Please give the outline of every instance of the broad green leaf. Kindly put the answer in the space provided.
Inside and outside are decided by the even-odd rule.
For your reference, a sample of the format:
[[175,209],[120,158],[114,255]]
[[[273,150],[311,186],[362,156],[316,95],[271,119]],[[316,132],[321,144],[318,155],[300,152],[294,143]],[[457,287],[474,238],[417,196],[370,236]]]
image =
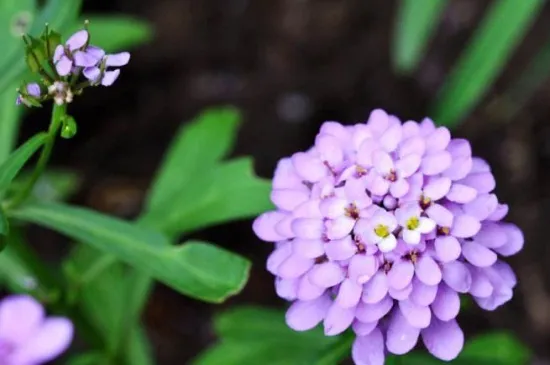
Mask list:
[[393,45],[393,61],[395,69],[399,72],[405,73],[409,73],[415,70],[423,55],[438,23],[440,19],[442,12],[447,4],[447,0],[402,0],[398,6],[398,12],[395,24],[395,31]]
[[52,203],[37,203],[24,206],[10,212],[16,218],[36,223],[60,232],[78,241],[86,243],[102,251],[110,254],[138,269],[148,273],[158,280],[187,295],[209,302],[222,302],[228,297],[237,293],[243,288],[248,275],[250,264],[247,260],[237,255],[208,243],[192,242],[177,246],[171,246],[165,236],[146,228],[82,208]]
[[143,216],[143,220],[148,226],[152,226],[172,236],[226,221],[251,217],[273,208],[269,198],[271,186],[269,181],[254,176],[252,164],[252,160],[248,158],[240,158],[217,166],[206,171],[201,175],[197,175],[192,181],[187,182],[186,187],[171,197],[171,202],[158,212],[148,212]]
[[[46,23],[49,23],[51,28],[63,33],[68,29],[68,26],[74,24],[80,10],[82,0],[48,0],[44,6],[40,9],[36,15],[30,31],[30,35],[39,36],[42,32]],[[26,68],[24,57],[24,48],[21,40],[21,47],[17,48],[13,55],[5,62],[0,62],[0,92],[5,92],[12,82],[18,83],[25,72]],[[17,0],[9,0],[12,1],[19,1]]]
[[13,152],[4,163],[0,165],[0,191],[5,190],[17,175],[21,169],[30,158],[46,141],[50,137],[45,133],[39,133],[27,141]]
[[129,341],[125,355],[126,360],[128,365],[154,365],[155,363],[152,351],[151,345],[148,340],[144,329],[140,326],[136,326],[131,332],[129,337]]
[[197,365],[212,365],[216,364],[233,365],[273,364],[300,365],[313,364],[313,360],[325,350],[338,342],[338,337],[326,337],[320,328],[304,332],[297,332],[292,330],[286,325],[284,312],[279,310],[257,307],[245,306],[229,310],[217,316],[214,321],[214,326],[220,342],[201,354],[192,364]]
[[518,1],[514,0],[502,0],[493,2],[489,10],[451,74],[445,83],[435,103],[433,118],[439,125],[453,126],[468,114],[478,103],[500,73],[518,43],[522,39],[537,15],[545,1],[541,0]]
[[200,114],[191,122],[182,126],[173,141],[166,154],[149,192],[146,204],[149,211],[155,210],[162,211],[166,205],[171,205],[172,196],[186,189],[186,184],[195,180],[212,169],[215,164],[228,154],[233,144],[241,117],[239,111],[232,107],[209,109]]
[[73,24],[68,33],[73,33],[82,28],[83,21],[88,20],[89,24],[88,28],[91,36],[90,40],[92,44],[96,45],[104,49],[108,52],[112,52],[126,50],[151,40],[153,35],[153,31],[151,25],[147,22],[143,20],[125,15],[113,16],[105,16],[92,14],[84,16],[74,24]]
[[15,91],[16,86],[14,85],[5,91],[0,93],[0,163],[3,163],[7,158],[15,145],[18,133],[18,130],[21,113],[21,107],[16,105],[15,102],[17,95]]

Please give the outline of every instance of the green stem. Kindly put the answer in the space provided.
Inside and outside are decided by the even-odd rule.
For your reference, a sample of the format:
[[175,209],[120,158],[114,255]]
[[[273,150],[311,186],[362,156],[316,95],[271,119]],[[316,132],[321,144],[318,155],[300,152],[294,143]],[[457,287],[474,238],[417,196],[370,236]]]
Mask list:
[[48,139],[42,149],[37,163],[31,177],[25,186],[18,195],[15,196],[8,206],[11,208],[18,206],[26,200],[32,192],[34,186],[44,171],[48,162],[54,145],[58,130],[61,125],[62,121],[66,114],[66,105],[64,104],[59,106],[54,104],[52,111],[52,116],[48,132]]

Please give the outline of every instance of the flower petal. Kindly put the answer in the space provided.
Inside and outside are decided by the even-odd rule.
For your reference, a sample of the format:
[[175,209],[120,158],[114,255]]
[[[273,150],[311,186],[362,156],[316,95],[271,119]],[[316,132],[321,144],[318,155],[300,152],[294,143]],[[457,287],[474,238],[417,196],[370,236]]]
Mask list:
[[83,70],[83,74],[89,81],[93,82],[97,82],[101,75],[101,72],[99,68],[97,67],[88,67]]
[[446,177],[440,177],[438,178],[432,178],[426,185],[423,190],[425,196],[429,198],[433,201],[436,201],[446,196],[449,192],[451,188],[451,180]]
[[441,205],[437,204],[433,204],[426,210],[426,214],[440,226],[443,227],[451,227],[453,223],[454,217],[451,211]]
[[426,137],[426,152],[429,154],[444,150],[448,145],[451,139],[450,131],[445,127],[439,127],[433,131],[430,135]]
[[325,287],[320,287],[312,283],[309,279],[308,275],[304,275],[299,279],[297,293],[297,298],[302,301],[308,301],[316,299],[320,297],[325,293],[326,289]]
[[339,261],[342,260],[346,260],[352,257],[357,251],[357,247],[350,235],[338,240],[332,240],[326,243],[324,247],[327,257],[331,260],[335,260]]
[[57,63],[55,64],[56,70],[59,75],[60,76],[64,76],[68,75],[71,71],[72,67],[72,61],[67,57],[63,55]]
[[409,189],[409,183],[404,179],[400,179],[390,184],[390,189],[389,189],[392,196],[396,198],[400,198],[406,195]]
[[389,288],[388,293],[392,298],[398,301],[404,300],[408,298],[409,298],[410,294],[412,291],[412,283],[405,287],[406,288],[400,290],[392,288],[392,287]]
[[477,190],[469,186],[462,184],[454,183],[450,189],[450,191],[446,194],[446,198],[452,202],[461,203],[466,203],[470,202],[476,198],[477,194]]
[[111,86],[118,78],[120,74],[120,69],[116,69],[114,70],[105,72],[103,77],[100,84],[106,87]]
[[452,161],[451,155],[446,151],[443,151],[429,155],[423,157],[422,162],[420,168],[424,174],[429,176],[438,174],[446,170],[451,165]]
[[464,293],[468,292],[471,286],[472,282],[472,277],[470,272],[465,264],[459,261],[455,261],[447,263],[443,266],[443,281],[452,289],[460,293]]
[[118,67],[122,66],[127,65],[130,59],[130,53],[126,52],[122,52],[120,53],[106,55],[105,66]]
[[399,178],[406,178],[412,176],[416,172],[417,172],[420,166],[422,159],[420,155],[414,154],[410,154],[399,159],[396,163],[396,168],[399,174]]
[[289,279],[296,278],[304,274],[312,268],[314,264],[314,260],[312,259],[305,258],[295,254],[291,254],[288,258],[283,261],[278,268],[277,273],[280,277]]
[[305,258],[316,258],[321,256],[325,253],[324,250],[324,242],[319,239],[309,240],[297,238],[292,241],[292,249],[296,254]]
[[494,249],[497,252],[501,255],[506,256],[510,256],[515,254],[520,251],[523,247],[524,243],[524,238],[523,233],[516,225],[508,223],[502,223],[501,226],[506,233],[507,241],[504,245]]
[[472,173],[467,176],[463,179],[458,182],[476,189],[480,194],[488,193],[492,191],[495,187],[496,183],[493,174],[490,172],[480,172],[476,173]]
[[288,211],[292,211],[297,207],[305,202],[309,200],[309,193],[305,191],[301,190],[287,189],[274,189],[271,193],[271,199],[274,204],[280,209]]
[[383,299],[386,295],[388,291],[388,280],[386,275],[381,271],[379,271],[365,284],[363,288],[362,301],[369,304],[376,303]]
[[367,124],[368,126],[375,136],[379,136],[388,128],[389,124],[389,117],[387,113],[381,109],[376,109],[371,112]]
[[452,236],[440,236],[435,239],[434,244],[435,249],[437,257],[440,261],[444,263],[457,260],[460,256],[462,249],[460,244],[456,238]]
[[88,32],[85,30],[80,30],[75,33],[67,40],[66,45],[69,47],[70,51],[73,51],[84,46],[88,40],[89,36]]
[[59,61],[64,54],[64,49],[63,45],[58,45],[55,49],[53,59],[54,63],[60,62]]
[[353,330],[357,336],[365,336],[369,334],[377,327],[378,323],[378,321],[377,321],[366,323],[359,321],[355,320],[352,326]]
[[379,142],[381,146],[385,151],[390,152],[394,152],[401,141],[402,135],[402,128],[400,124],[399,124],[388,127],[384,132],[379,138]]
[[454,158],[451,164],[448,169],[443,172],[442,175],[449,178],[454,181],[456,181],[464,178],[471,172],[473,163],[471,156],[465,156],[463,157],[458,157]]
[[409,285],[414,275],[414,265],[410,261],[404,260],[399,260],[394,262],[392,268],[387,274],[389,287],[399,290],[404,289],[408,285]]
[[430,256],[424,255],[417,260],[415,267],[415,271],[416,275],[420,281],[427,285],[437,285],[441,281],[442,277],[442,273],[440,267]]
[[409,299],[399,301],[399,308],[404,317],[406,318],[408,323],[412,326],[416,328],[424,328],[428,327],[431,319],[431,312],[429,306],[421,306],[416,304]]
[[394,167],[393,161],[390,155],[386,152],[382,150],[378,150],[373,152],[373,157],[372,155],[373,163],[374,167],[378,173],[383,176],[389,174]]
[[44,318],[44,310],[40,303],[30,296],[26,295],[13,295],[7,297],[0,302],[0,338],[8,341],[17,345],[24,343],[39,327]]
[[396,309],[393,313],[390,319],[386,336],[386,346],[389,352],[398,355],[402,355],[407,353],[413,349],[417,342],[420,334],[420,328],[412,326],[411,325],[400,311]]
[[378,248],[383,252],[388,252],[392,250],[396,247],[397,243],[397,241],[394,235],[390,234],[379,242],[377,244]]
[[365,322],[371,322],[376,321],[380,319],[386,315],[390,311],[393,306],[394,302],[392,298],[387,296],[380,301],[376,303],[369,304],[362,302],[359,303],[356,310],[356,316],[360,321]]
[[434,300],[437,294],[438,289],[437,285],[430,286],[425,284],[415,277],[412,283],[413,289],[410,295],[410,300],[416,304],[422,306],[427,306],[431,304]]
[[452,360],[458,356],[464,345],[464,335],[462,331],[455,320],[444,322],[434,318],[432,321],[430,326],[422,331],[422,337],[424,344],[430,353],[441,360],[448,361]]
[[419,224],[418,231],[421,233],[426,234],[432,232],[436,227],[436,222],[433,220],[425,217],[421,217],[419,220]]
[[268,257],[266,267],[268,271],[275,275],[277,275],[279,267],[293,252],[291,243],[285,242],[277,247]]
[[76,51],[73,55],[75,65],[81,67],[92,67],[97,65],[98,61],[97,59],[90,55],[82,51]]
[[384,340],[381,332],[378,328],[372,331],[372,332],[365,336],[357,336],[352,347],[352,357],[355,365],[384,365],[385,355],[384,351],[385,349]]
[[359,284],[355,281],[350,279],[345,279],[340,285],[339,291],[335,301],[343,308],[355,307],[360,301],[363,289],[363,286]]
[[486,219],[497,209],[498,205],[498,200],[495,194],[482,194],[477,196],[477,198],[463,206],[463,209],[465,213],[476,218],[478,221],[482,221]]
[[296,236],[296,237],[306,239],[317,239],[322,237],[325,227],[322,219],[310,218],[298,218],[292,221],[292,230]]
[[336,285],[342,282],[345,278],[345,274],[343,268],[339,265],[334,262],[324,262],[326,263],[317,264],[312,268],[308,275],[311,282],[319,287],[323,287],[328,288]]
[[432,310],[434,315],[438,318],[443,321],[448,321],[454,319],[458,314],[460,310],[460,300],[459,296],[457,292],[451,289],[446,285],[443,284],[439,286],[437,295],[434,301],[431,305]]
[[352,218],[346,216],[342,216],[332,220],[328,220],[325,224],[326,226],[326,234],[327,238],[332,239],[342,239],[350,234],[356,222],[356,220]]
[[480,270],[472,268],[471,272],[472,278],[472,283],[470,288],[469,293],[473,296],[481,298],[487,298],[493,294],[493,286],[485,274]]
[[335,301],[330,308],[324,320],[324,332],[326,336],[332,336],[337,335],[345,331],[352,323],[355,318],[355,307],[347,308],[343,308],[338,305]]
[[470,215],[462,214],[464,215],[459,215],[454,217],[454,219],[451,231],[452,235],[458,238],[466,238],[474,236],[481,229],[481,225],[479,221],[474,217]]
[[497,256],[495,252],[488,248],[474,241],[466,241],[462,246],[462,254],[469,262],[475,266],[480,267],[487,267],[492,265],[497,261]]
[[279,234],[275,230],[275,225],[281,221],[282,219],[286,217],[286,214],[276,211],[272,211],[261,214],[258,218],[256,218],[253,224],[253,231],[258,237],[264,241],[271,242],[281,241],[285,238]]
[[378,270],[378,263],[374,256],[368,255],[355,255],[350,261],[348,268],[348,274],[349,278],[353,280],[362,285],[370,280]]
[[48,362],[57,357],[68,348],[72,340],[74,331],[72,322],[66,318],[56,317],[50,317],[45,320],[33,334],[33,335],[24,342],[21,346],[17,347],[15,351],[10,358],[10,363],[17,364],[36,364]]
[[297,295],[299,279],[283,279],[278,276],[275,280],[275,287],[277,295],[282,298],[291,301],[297,299]]
[[286,312],[286,322],[289,327],[296,331],[306,331],[311,329],[318,325],[325,317],[332,303],[331,299],[327,294],[311,301],[295,301]]
[[402,158],[408,155],[412,154],[420,156],[423,156],[425,149],[425,141],[422,137],[417,136],[410,138],[403,141],[399,147],[398,154],[399,157]]

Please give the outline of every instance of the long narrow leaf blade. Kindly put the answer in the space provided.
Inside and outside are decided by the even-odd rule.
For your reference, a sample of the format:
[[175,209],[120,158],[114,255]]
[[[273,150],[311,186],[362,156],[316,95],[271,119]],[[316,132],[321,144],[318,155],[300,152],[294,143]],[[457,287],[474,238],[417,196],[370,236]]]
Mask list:
[[0,163],[4,162],[8,156],[16,142],[18,131],[20,112],[22,108],[16,105],[15,100],[17,96],[15,90],[17,85],[14,85],[0,94]]
[[21,169],[30,158],[45,142],[48,138],[48,134],[44,133],[41,133],[36,135],[12,153],[4,163],[0,165],[0,191],[5,190]]
[[518,1],[514,0],[494,1],[468,47],[458,62],[436,101],[433,116],[435,121],[440,125],[453,126],[470,112],[498,76],[518,43],[523,37],[538,13],[545,1],[539,0]]
[[415,70],[429,42],[447,2],[447,0],[401,0],[396,19],[394,40],[393,47],[393,58],[394,68],[401,73],[409,73]]

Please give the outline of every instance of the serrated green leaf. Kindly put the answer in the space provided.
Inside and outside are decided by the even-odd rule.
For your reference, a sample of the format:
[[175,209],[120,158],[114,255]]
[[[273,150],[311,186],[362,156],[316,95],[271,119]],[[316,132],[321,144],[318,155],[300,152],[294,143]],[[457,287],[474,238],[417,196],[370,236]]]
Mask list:
[[91,36],[90,40],[92,44],[96,45],[104,49],[108,52],[114,52],[128,49],[150,41],[153,35],[153,30],[151,24],[144,20],[125,15],[107,16],[91,14],[82,17],[71,27],[69,33],[75,32],[81,28],[85,20],[89,21],[88,28]]
[[32,156],[46,141],[49,136],[45,133],[39,133],[28,140],[11,154],[0,166],[0,191],[1,191],[7,188],[25,164]]
[[110,254],[142,271],[147,272],[160,281],[182,293],[209,302],[221,302],[240,291],[246,282],[250,266],[247,260],[237,255],[208,243],[192,242],[172,247],[164,236],[154,231],[86,209],[51,203],[35,203],[22,206],[10,212],[14,217],[42,225],[60,232],[78,241],[86,243],[106,253]]
[[187,182],[186,188],[171,196],[171,202],[165,205],[162,210],[146,213],[143,217],[144,222],[172,236],[226,221],[251,217],[273,208],[269,198],[271,185],[269,181],[254,176],[251,158],[240,158],[217,166],[196,176],[192,181]]
[[487,14],[476,31],[473,38],[445,83],[434,105],[434,112],[431,114],[436,122],[441,125],[452,126],[456,124],[472,110],[484,95],[501,71],[519,42],[523,37],[536,17],[544,2],[543,0],[518,1],[514,0],[503,0],[493,2]]
[[207,109],[188,124],[183,125],[173,140],[155,177],[146,200],[147,211],[162,211],[166,205],[170,205],[174,194],[186,190],[187,184],[211,170],[213,166],[229,153],[234,141],[241,116],[237,109],[230,107]]
[[405,73],[409,73],[415,70],[440,19],[442,12],[447,4],[447,0],[401,0],[398,9],[395,25],[395,32],[393,46],[393,61],[395,69],[399,72]]

